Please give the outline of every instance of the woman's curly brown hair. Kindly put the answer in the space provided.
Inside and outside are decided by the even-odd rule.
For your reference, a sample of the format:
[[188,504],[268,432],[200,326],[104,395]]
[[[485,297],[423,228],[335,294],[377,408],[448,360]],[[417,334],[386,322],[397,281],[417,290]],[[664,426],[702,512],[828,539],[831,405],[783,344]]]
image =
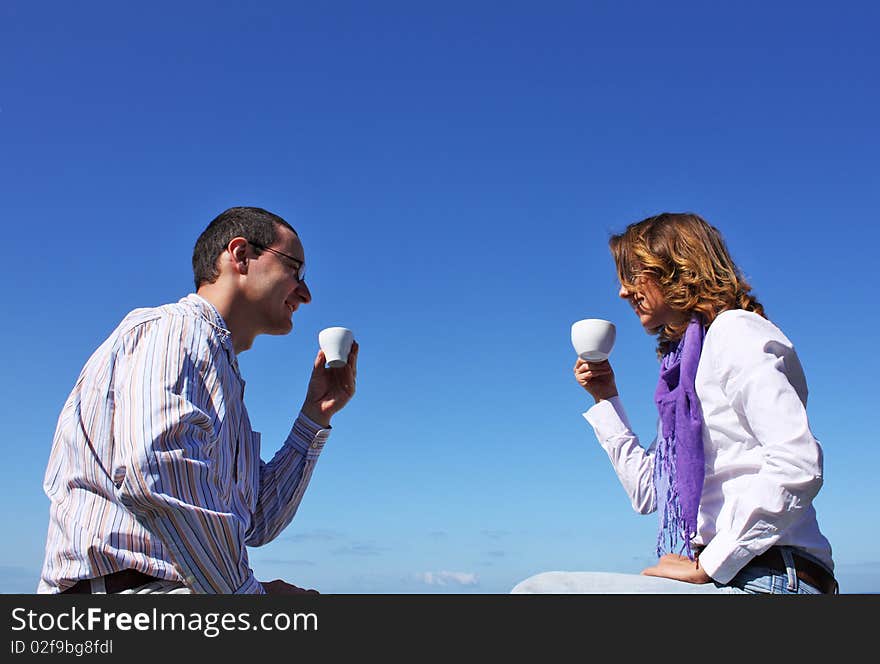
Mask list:
[[[672,310],[687,314],[699,313],[703,318],[708,327],[718,314],[729,309],[742,309],[754,312],[766,318],[763,307],[754,296],[750,295],[751,287],[734,262],[719,231],[698,215],[691,213],[663,213],[629,225],[622,234],[611,236],[609,243],[621,285],[632,291],[639,291],[638,277],[646,277],[656,280],[666,303]],[[658,353],[662,354],[683,335],[691,316],[684,316],[681,322],[665,325],[653,331],[658,335]]]

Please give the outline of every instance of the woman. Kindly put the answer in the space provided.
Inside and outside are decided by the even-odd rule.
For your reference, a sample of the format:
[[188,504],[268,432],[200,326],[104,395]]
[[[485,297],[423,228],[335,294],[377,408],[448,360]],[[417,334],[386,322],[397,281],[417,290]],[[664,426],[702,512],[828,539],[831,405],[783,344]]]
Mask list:
[[659,415],[657,438],[646,451],[628,424],[609,361],[589,363],[579,359],[574,368],[575,378],[597,402],[584,414],[609,457],[637,512],[659,511],[658,562],[638,576],[577,573],[548,573],[529,578],[514,588],[514,592],[724,592],[822,593],[837,592],[830,544],[820,531],[812,502],[822,484],[822,450],[809,428],[806,412],[807,385],[792,343],[770,321],[730,256],[719,231],[697,215],[664,213],[633,224],[609,241],[621,286],[619,295],[630,303],[647,333],[657,336],[661,370],[655,397]]

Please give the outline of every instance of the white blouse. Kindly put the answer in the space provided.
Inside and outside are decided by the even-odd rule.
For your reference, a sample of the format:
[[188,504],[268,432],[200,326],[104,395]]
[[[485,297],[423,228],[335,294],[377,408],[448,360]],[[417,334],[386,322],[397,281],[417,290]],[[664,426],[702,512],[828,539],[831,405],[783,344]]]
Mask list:
[[[727,584],[748,561],[775,545],[795,546],[833,570],[831,546],[819,529],[812,501],[822,485],[823,459],[821,446],[810,430],[806,411],[807,383],[793,345],[775,325],[755,313],[731,309],[718,315],[707,331],[695,381],[704,421],[702,433],[705,457],[705,475],[694,544],[706,547],[700,554],[700,565],[711,578]],[[655,440],[646,451],[632,431],[619,396],[599,402],[583,414],[606,451],[635,510],[644,514],[657,510],[652,476]]]

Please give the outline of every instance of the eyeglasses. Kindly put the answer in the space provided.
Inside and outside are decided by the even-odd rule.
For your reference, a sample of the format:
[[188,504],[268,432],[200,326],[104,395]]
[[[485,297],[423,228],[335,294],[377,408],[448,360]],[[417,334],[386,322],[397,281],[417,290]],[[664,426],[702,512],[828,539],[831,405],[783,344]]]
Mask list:
[[292,261],[296,264],[295,271],[296,269],[296,277],[298,282],[303,282],[305,278],[305,263],[298,259],[285,253],[252,241],[249,241],[252,246],[260,250],[264,250],[286,258]]

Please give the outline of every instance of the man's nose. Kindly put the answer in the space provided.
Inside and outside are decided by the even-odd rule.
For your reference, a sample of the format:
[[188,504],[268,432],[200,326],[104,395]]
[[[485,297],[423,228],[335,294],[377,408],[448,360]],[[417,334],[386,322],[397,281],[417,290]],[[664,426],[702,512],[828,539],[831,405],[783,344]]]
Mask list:
[[312,296],[310,291],[307,285],[303,279],[297,286],[296,291],[300,298],[302,299],[303,303],[308,303],[312,301]]

